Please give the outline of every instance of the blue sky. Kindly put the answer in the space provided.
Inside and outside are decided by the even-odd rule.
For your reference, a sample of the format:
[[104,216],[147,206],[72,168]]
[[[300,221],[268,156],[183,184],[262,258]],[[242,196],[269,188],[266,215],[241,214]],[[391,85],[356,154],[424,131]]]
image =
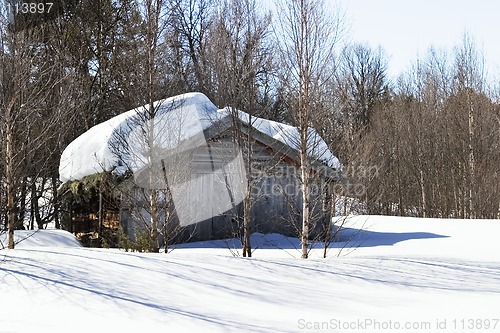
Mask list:
[[463,36],[466,31],[473,37],[478,47],[483,50],[489,74],[498,77],[500,73],[500,0],[398,0],[325,0],[337,4],[346,12],[351,41],[365,42],[373,47],[382,46],[389,60],[389,75],[394,76],[408,68],[418,57],[424,57],[429,47],[433,46],[438,49],[453,50],[453,46],[460,44]]

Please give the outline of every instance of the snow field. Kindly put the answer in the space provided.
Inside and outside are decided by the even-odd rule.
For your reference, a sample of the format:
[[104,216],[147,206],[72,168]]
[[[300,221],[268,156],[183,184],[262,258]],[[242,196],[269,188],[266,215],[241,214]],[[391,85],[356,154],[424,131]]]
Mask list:
[[[80,248],[69,241],[73,237],[61,231],[41,231],[18,245],[17,250],[0,250],[0,293],[3,305],[0,315],[0,332],[63,332],[114,331],[127,332],[168,330],[174,332],[408,332],[440,332],[499,331],[500,309],[500,245],[495,240],[500,231],[500,221],[419,219],[375,216],[358,216],[346,220],[347,231],[329,252],[329,257],[322,260],[320,248],[313,250],[309,260],[299,260],[298,241],[278,235],[252,235],[256,249],[253,258],[232,257],[230,249],[237,241],[222,241],[186,244],[167,254],[128,253],[118,250]],[[358,231],[361,225],[366,230]]]

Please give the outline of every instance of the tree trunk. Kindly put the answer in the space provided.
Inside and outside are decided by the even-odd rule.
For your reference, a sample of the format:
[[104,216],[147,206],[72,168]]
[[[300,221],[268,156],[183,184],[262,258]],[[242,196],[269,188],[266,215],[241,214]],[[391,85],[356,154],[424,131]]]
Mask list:
[[240,177],[241,180],[245,179],[247,183],[247,187],[243,204],[244,204],[243,215],[243,256],[252,257],[252,252],[250,236],[251,232],[250,228],[251,220],[252,193],[253,180],[252,175],[253,172],[252,167],[252,157],[253,159],[252,150],[252,116],[253,115],[249,114],[249,118],[248,131],[246,139],[247,149],[247,173],[244,177]]
[[164,254],[168,254],[169,242],[171,236],[170,233],[170,227],[175,217],[175,208],[173,198],[168,179],[164,160],[162,159],[161,161],[163,178],[165,185],[166,200],[165,205],[165,215],[163,228],[163,234],[164,242],[163,240],[164,250]]
[[302,204],[302,233],[301,237],[302,253],[302,258],[306,259],[308,258],[309,242],[308,244],[309,236],[309,227],[310,223],[309,208],[309,177],[308,173],[307,152],[307,127],[301,126],[300,159],[301,184]]
[[20,206],[18,218],[17,217],[15,228],[17,230],[24,229],[24,222],[26,213],[26,209],[27,187],[27,178],[25,175],[22,180],[20,198],[19,197]]
[[425,191],[424,178],[424,174],[422,168],[420,168],[419,173],[419,179],[421,196],[422,212],[422,217],[425,218],[427,217],[427,211],[426,198]]
[[[31,204],[33,208],[33,213],[35,222],[36,222],[38,230],[39,229],[43,229],[44,226],[41,217],[40,213],[40,209],[38,201],[39,197],[37,192],[36,183],[37,182],[32,182],[31,193]],[[44,188],[44,184],[42,184],[42,188]]]
[[328,248],[331,243],[331,237],[332,219],[335,214],[335,194],[333,190],[329,192],[329,186],[326,186],[326,191],[324,194],[323,206],[324,240],[324,245],[323,258],[326,258]]
[[247,196],[244,199],[243,225],[243,257],[250,257],[252,256],[252,252],[250,238],[250,223],[251,215],[250,217],[251,203],[251,199],[247,192]]
[[475,218],[474,207],[474,200],[475,190],[474,192],[475,182],[474,180],[475,176],[475,159],[473,146],[474,132],[474,110],[471,99],[469,90],[467,95],[469,107],[468,114],[468,158],[470,178],[469,180],[468,203],[468,212],[469,210],[468,218]]
[[14,154],[12,145],[13,143],[13,138],[12,127],[10,123],[9,123],[11,108],[8,108],[7,113],[6,144],[6,172],[7,194],[7,208],[8,230],[8,248],[13,250],[15,245],[14,240],[15,216],[16,216],[15,211],[14,203],[15,199],[14,174],[13,167],[13,160]]
[[[150,168],[156,163],[155,140],[155,129],[154,120],[157,110],[153,103],[154,103],[156,79],[155,66],[157,43],[157,39],[159,19],[161,8],[160,1],[146,0],[147,30],[146,34],[147,58],[147,89],[149,126],[148,131],[148,147],[150,155]],[[150,207],[151,237],[152,239],[151,252],[159,252],[159,232],[158,228],[159,224],[158,194],[158,190],[154,188],[157,180],[150,178]],[[149,177],[154,177],[152,170]]]
[[[308,258],[308,254],[309,224],[309,198],[308,187],[305,181],[307,178],[307,174],[306,176],[307,170],[301,165],[302,185],[301,183],[302,197],[302,233],[301,237],[302,251],[302,258],[306,259]],[[301,159],[302,161],[302,156]]]
[[158,241],[159,237],[158,228],[158,211],[157,202],[158,198],[157,191],[156,189],[150,189],[150,202],[151,214],[150,218],[151,226],[151,238],[152,242],[151,247],[151,252],[159,252],[159,245]]
[[102,239],[103,218],[103,198],[101,185],[100,185],[98,191],[99,189],[99,200],[98,205],[99,203],[98,212],[98,235],[99,239]]
[[52,192],[53,198],[54,212],[54,216],[55,228],[57,229],[61,229],[60,218],[60,214],[59,199],[58,194],[57,177],[53,176],[51,180],[52,180]]

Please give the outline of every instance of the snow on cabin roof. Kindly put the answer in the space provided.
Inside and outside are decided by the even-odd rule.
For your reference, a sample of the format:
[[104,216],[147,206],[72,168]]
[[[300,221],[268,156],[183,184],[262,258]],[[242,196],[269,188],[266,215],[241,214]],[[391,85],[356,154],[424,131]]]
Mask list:
[[[114,170],[122,164],[119,154],[120,147],[117,148],[117,141],[122,141],[131,144],[134,137],[138,137],[141,125],[148,126],[143,117],[148,109],[147,105],[123,113],[93,127],[78,137],[67,146],[62,154],[59,168],[60,178],[62,182],[81,179],[86,176],[101,172]],[[158,107],[154,123],[158,129],[164,128],[160,122],[165,122],[168,115],[172,123],[177,123],[181,134],[179,139],[188,137],[201,131],[210,125],[210,114],[217,115],[217,108],[207,97],[200,93],[190,93],[155,102],[153,107]],[[167,135],[162,143],[167,143]]]
[[[144,117],[148,109],[147,105],[125,112],[91,128],[71,142],[62,153],[59,170],[61,182],[81,179],[86,176],[105,171],[112,171],[119,173],[127,170],[123,165],[123,156],[120,156],[120,145],[129,145],[134,152],[134,163],[128,164],[132,171],[138,170],[143,167],[147,158],[144,153],[143,140],[137,139],[144,135],[144,128],[151,124],[153,140],[155,146],[165,150],[174,148],[182,141],[201,133],[217,121],[231,114],[229,108],[219,109],[202,93],[187,93],[155,102],[154,106],[157,110],[153,121]],[[299,146],[299,132],[297,128],[289,125],[252,116],[251,121],[253,128],[295,149]],[[331,152],[324,141],[314,130],[310,129],[308,134],[311,148],[310,155],[322,161],[332,168],[341,168],[340,162]],[[237,112],[242,122],[248,123],[250,116],[241,110]]]
[[[238,115],[242,122],[247,124],[250,122],[253,128],[275,139],[296,150],[299,150],[300,140],[300,136],[298,128],[293,126],[278,122],[252,116],[242,111],[238,111]],[[340,169],[342,165],[329,149],[326,143],[314,129],[309,128],[307,137],[309,154],[310,156],[323,162],[331,168]],[[229,108],[218,110],[219,113],[229,114]]]

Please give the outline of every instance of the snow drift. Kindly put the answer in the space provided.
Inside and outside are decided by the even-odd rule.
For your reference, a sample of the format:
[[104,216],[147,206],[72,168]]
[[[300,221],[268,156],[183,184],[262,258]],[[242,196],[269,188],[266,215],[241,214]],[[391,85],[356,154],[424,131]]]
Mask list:
[[[73,234],[63,230],[54,230],[56,229],[46,230],[41,229],[37,230],[16,230],[14,234],[15,249],[21,249],[45,247],[83,247]],[[7,246],[7,232],[0,234],[0,249],[1,249]]]

